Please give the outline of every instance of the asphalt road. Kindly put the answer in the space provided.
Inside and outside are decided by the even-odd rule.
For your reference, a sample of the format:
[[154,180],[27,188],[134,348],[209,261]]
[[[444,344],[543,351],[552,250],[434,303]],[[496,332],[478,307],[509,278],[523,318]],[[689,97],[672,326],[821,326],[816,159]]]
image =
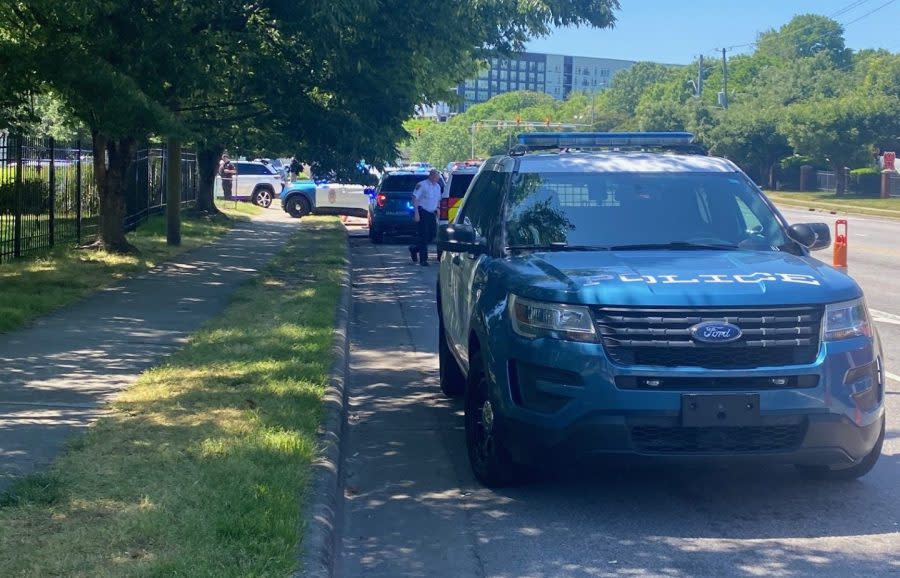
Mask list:
[[[662,467],[624,468],[614,466],[546,473],[525,486],[497,491],[481,488],[470,474],[465,452],[460,402],[443,399],[437,386],[436,319],[433,296],[437,270],[411,265],[404,245],[371,246],[363,236],[353,238],[354,302],[351,320],[350,407],[344,451],[345,495],[341,527],[342,547],[336,575],[344,577],[367,576],[527,577],[638,576],[692,577],[699,576],[900,576],[900,383],[891,383],[887,402],[889,419],[884,453],[875,470],[862,480],[842,484],[808,481],[789,467],[708,469]],[[851,268],[865,285],[872,285],[872,307],[891,312],[890,287],[877,285],[890,276],[889,259],[879,268],[877,255],[865,266],[853,236],[864,229],[851,221]],[[865,241],[871,245],[885,243],[881,236]],[[890,339],[895,326],[888,324],[884,339]],[[890,236],[890,225],[878,234]]]
[[[863,288],[885,348],[886,368],[894,377],[894,385],[900,387],[900,221],[852,215],[833,214],[828,211],[812,211],[782,207],[781,212],[791,223],[808,222],[826,222],[834,229],[835,220],[841,218],[848,220],[848,272]],[[816,257],[829,264],[833,261],[832,248],[814,253]]]

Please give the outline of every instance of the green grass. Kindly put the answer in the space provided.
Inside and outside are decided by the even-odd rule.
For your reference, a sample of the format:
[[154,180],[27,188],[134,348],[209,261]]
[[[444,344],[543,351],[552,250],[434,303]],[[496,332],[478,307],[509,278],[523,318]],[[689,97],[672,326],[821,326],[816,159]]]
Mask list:
[[172,248],[166,244],[164,216],[154,217],[127,237],[140,251],[140,255],[119,255],[93,249],[78,249],[71,247],[60,247],[45,254],[0,265],[0,333],[23,327],[36,318],[74,301],[125,276],[150,268],[180,253],[215,240],[230,229],[234,221],[261,212],[260,208],[244,202],[236,207],[219,207],[228,217],[211,218],[191,218],[188,213],[182,223],[182,246]]
[[886,199],[847,195],[838,198],[834,193],[822,191],[809,192],[773,191],[765,191],[772,200],[782,204],[817,208],[829,210],[838,210],[847,212],[900,218],[900,197],[894,197]]
[[294,569],[301,532],[300,517],[329,366],[335,309],[345,266],[345,233],[336,218],[305,218],[298,232],[265,273],[238,291],[231,305],[164,365],[146,373],[112,405],[112,411],[76,440],[50,471],[20,480],[0,501],[0,576],[211,576],[286,576]]

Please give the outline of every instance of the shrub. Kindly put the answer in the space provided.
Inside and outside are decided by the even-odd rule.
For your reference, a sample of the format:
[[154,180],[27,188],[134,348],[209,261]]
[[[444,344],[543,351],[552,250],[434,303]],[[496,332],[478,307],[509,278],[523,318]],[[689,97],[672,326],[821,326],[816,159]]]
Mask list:
[[828,167],[823,163],[811,157],[797,155],[793,155],[781,160],[779,164],[777,178],[780,189],[799,189],[801,167],[807,165],[811,166],[817,170],[827,170]]
[[[22,214],[49,214],[49,186],[45,181],[38,179],[25,179],[22,184]],[[12,214],[16,212],[16,182],[11,180],[0,184],[0,213]]]
[[877,169],[868,167],[850,170],[849,190],[863,196],[880,196],[881,186],[881,172]]

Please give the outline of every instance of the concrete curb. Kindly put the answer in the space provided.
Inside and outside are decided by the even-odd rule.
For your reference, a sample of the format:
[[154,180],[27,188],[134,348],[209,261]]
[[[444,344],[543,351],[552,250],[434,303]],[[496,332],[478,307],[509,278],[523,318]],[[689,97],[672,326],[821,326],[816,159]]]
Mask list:
[[346,381],[349,353],[349,319],[351,303],[351,284],[349,238],[347,236],[345,249],[347,265],[342,275],[341,284],[342,288],[337,307],[333,341],[331,349],[333,361],[323,402],[324,406],[318,434],[318,456],[312,461],[307,500],[302,522],[303,532],[298,570],[293,574],[293,578],[329,578],[333,576],[337,545],[337,525],[342,499],[340,492],[341,449],[346,407]]

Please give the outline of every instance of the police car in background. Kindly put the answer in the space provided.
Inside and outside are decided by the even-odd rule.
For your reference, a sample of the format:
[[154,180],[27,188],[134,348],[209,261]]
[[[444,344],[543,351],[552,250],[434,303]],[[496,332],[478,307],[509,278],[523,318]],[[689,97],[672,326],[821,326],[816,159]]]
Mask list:
[[516,481],[519,464],[543,462],[561,456],[617,455],[658,460],[770,460],[791,463],[807,473],[834,480],[865,476],[879,459],[885,434],[885,376],[881,344],[859,286],[848,276],[814,259],[809,252],[831,244],[827,224],[788,224],[760,190],[734,163],[698,152],[688,133],[534,133],[520,136],[519,150],[487,160],[469,189],[454,223],[439,229],[438,246],[442,252],[437,289],[440,384],[446,395],[464,395],[466,445],[473,473],[490,487]]
[[[398,170],[387,172],[382,176],[377,186],[370,196],[367,215],[368,219],[369,237],[372,243],[377,244],[384,242],[385,236],[414,236],[418,228],[413,216],[413,193],[417,184],[428,177],[431,166],[423,162]],[[438,181],[443,194],[446,188],[443,176]]]

